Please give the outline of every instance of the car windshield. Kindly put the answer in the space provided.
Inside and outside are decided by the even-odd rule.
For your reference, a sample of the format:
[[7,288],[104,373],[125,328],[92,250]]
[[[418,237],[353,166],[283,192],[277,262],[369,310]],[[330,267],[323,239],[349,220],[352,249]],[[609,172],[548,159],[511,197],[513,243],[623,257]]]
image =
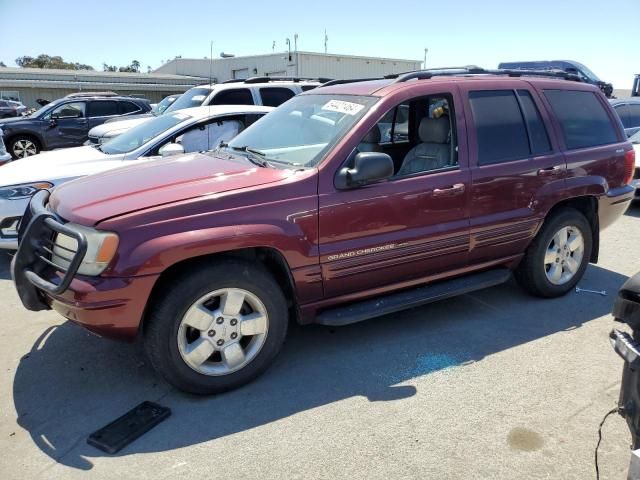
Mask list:
[[314,95],[301,95],[293,98],[235,137],[225,148],[236,152],[247,148],[260,151],[264,156],[264,160],[295,166],[311,167],[317,165],[329,149],[337,143],[349,130],[375,103],[379,99],[368,96],[312,94]]
[[164,114],[182,109],[201,106],[203,102],[211,92],[213,90],[208,87],[196,87],[189,90],[183,94],[176,100],[165,110]]
[[599,77],[597,75],[584,65],[578,62],[572,62],[576,67],[578,69],[586,76],[590,79],[594,81],[600,81]]
[[103,153],[110,154],[119,154],[128,153],[136,149],[171,128],[193,117],[181,112],[177,112],[172,114],[162,115],[132,128],[124,133],[101,145],[99,148]]
[[179,97],[173,96],[170,96],[166,97],[153,108],[153,113],[157,115],[159,115],[165,112],[170,105]]
[[629,141],[634,144],[640,144],[640,131],[639,131],[633,135],[629,138]]

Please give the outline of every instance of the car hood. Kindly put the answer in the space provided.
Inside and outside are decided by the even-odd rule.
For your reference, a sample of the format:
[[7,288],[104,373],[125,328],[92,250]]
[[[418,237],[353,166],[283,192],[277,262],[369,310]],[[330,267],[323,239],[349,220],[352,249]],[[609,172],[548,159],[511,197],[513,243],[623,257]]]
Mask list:
[[71,181],[54,190],[50,203],[55,212],[68,221],[85,225],[94,225],[106,219],[157,206],[205,196],[211,196],[231,191],[250,188],[287,179],[295,175],[296,171],[285,169],[265,168],[253,165],[243,158],[230,156],[194,153],[162,159],[156,161],[129,166]]
[[107,155],[90,146],[63,149],[46,152],[14,161],[1,167],[0,174],[0,186],[21,184],[42,181],[48,181],[56,184],[58,181],[96,173],[122,165],[124,155]]
[[156,117],[150,116],[146,117],[138,117],[130,119],[110,122],[99,125],[91,129],[88,136],[95,137],[101,137],[111,132],[118,131],[125,131]]
[[31,124],[34,120],[38,120],[27,117],[25,117],[19,116],[21,117],[16,117],[1,119],[0,122],[0,128],[5,128],[5,129],[9,127],[15,126],[15,124],[19,124],[21,122],[27,124]]

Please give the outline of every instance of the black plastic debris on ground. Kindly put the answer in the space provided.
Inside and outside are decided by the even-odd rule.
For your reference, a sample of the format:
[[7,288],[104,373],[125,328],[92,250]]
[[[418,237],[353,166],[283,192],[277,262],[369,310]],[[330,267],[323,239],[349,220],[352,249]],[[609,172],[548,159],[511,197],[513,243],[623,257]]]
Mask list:
[[109,454],[114,454],[137,439],[171,415],[171,409],[149,401],[145,401],[109,424],[93,433],[87,438],[87,443]]

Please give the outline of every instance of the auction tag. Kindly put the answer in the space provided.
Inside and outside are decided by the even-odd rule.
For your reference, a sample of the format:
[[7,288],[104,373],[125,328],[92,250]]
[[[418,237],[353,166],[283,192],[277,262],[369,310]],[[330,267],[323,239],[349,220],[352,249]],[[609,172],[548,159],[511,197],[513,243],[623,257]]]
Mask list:
[[363,109],[364,105],[359,104],[340,100],[331,100],[322,107],[322,110],[330,111],[345,114],[351,115],[351,116],[355,115]]

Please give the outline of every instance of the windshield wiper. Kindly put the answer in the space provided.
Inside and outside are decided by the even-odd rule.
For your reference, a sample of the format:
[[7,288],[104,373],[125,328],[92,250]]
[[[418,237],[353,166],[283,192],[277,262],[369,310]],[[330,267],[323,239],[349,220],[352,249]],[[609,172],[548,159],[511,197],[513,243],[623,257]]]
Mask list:
[[246,145],[241,147],[230,146],[226,143],[222,142],[219,144],[219,148],[228,147],[236,151],[240,151],[249,154],[245,157],[253,163],[262,167],[266,168],[270,167],[269,162],[265,160],[266,154],[258,149],[254,149]]

